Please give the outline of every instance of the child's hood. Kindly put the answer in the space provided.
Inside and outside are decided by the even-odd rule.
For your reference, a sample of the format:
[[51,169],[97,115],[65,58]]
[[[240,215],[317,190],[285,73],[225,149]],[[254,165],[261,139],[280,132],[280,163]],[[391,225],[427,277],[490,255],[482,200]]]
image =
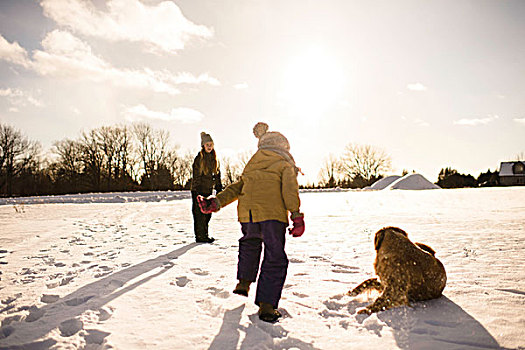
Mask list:
[[287,162],[284,157],[275,152],[268,150],[258,150],[252,157],[247,164],[244,169],[244,173],[254,170],[264,169],[272,166],[276,163],[280,163],[280,162],[288,164],[291,166],[293,166]]

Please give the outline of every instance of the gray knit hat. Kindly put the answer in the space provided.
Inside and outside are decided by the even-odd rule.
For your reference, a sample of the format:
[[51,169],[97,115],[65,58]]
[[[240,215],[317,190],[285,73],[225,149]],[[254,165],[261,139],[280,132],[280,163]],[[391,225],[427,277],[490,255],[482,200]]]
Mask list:
[[280,133],[275,131],[268,132],[269,126],[263,122],[259,122],[254,126],[253,131],[254,135],[259,139],[258,148],[276,148],[284,150],[288,152],[290,150],[290,146],[288,141],[286,137]]
[[211,134],[204,133],[206,132],[201,132],[201,146],[205,146],[203,145],[208,142],[213,142],[213,140],[210,135]]

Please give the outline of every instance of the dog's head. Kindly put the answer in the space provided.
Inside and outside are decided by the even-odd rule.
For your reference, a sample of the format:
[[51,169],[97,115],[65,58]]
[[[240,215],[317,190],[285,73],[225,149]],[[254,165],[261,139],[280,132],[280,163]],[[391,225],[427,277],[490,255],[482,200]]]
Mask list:
[[407,233],[403,230],[399,228],[395,227],[387,227],[383,228],[377,232],[376,232],[374,241],[375,249],[377,252],[380,248],[382,243],[387,232],[391,232],[395,234],[399,234],[405,236],[407,239],[408,237]]

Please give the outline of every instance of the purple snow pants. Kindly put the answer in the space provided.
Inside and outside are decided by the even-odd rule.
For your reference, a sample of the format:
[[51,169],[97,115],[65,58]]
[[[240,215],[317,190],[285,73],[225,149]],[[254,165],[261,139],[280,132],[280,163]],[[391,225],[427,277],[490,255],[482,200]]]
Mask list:
[[258,280],[255,302],[258,306],[260,302],[268,303],[277,309],[287,273],[288,259],[284,249],[285,245],[285,235],[287,224],[276,220],[271,220],[256,223],[241,223],[241,227],[243,236],[239,241],[239,251],[237,279],[242,279],[253,282],[256,281],[259,268],[262,245],[264,245],[264,255]]

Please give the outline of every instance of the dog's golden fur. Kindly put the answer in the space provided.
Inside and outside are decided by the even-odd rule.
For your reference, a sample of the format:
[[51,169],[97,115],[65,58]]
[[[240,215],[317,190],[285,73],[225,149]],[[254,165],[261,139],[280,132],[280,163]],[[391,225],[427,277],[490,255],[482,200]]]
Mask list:
[[365,291],[375,289],[382,294],[372,303],[358,313],[372,313],[403,305],[407,305],[412,301],[419,301],[437,298],[441,295],[446,283],[446,273],[443,265],[435,256],[435,251],[427,245],[420,243],[413,243],[409,240],[406,232],[396,227],[387,227],[378,231],[375,235],[374,243],[376,251],[376,258],[374,264],[375,273],[380,279],[374,278],[365,281],[347,293],[352,296],[356,296]]

